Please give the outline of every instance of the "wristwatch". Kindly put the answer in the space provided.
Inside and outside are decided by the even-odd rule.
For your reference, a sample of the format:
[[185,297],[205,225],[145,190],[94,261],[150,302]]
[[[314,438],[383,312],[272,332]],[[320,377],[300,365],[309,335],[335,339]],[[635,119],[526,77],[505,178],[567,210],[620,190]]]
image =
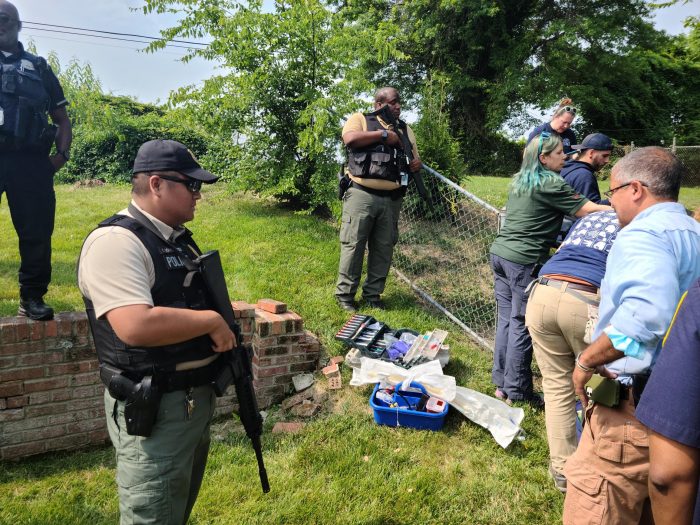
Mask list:
[[57,150],[56,154],[61,156],[66,160],[64,161],[69,161],[70,159],[70,152],[66,150]]
[[381,138],[382,142],[386,142],[386,139],[387,141],[389,135],[387,130],[383,130],[381,134]]

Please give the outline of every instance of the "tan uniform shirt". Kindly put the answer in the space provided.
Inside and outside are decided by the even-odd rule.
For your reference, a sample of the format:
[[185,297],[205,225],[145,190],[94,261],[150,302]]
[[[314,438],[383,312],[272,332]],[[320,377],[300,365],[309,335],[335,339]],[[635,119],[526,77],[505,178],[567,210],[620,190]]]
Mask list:
[[[400,188],[400,183],[386,180],[363,178],[352,176],[346,168],[346,173],[353,182],[372,189],[383,190],[393,190]],[[361,113],[354,113],[348,119],[342,129],[342,136],[349,132],[367,132],[367,122],[365,116]],[[407,125],[406,127],[409,140],[412,146],[412,151],[414,158],[419,158],[418,151],[416,145],[416,139],[413,130]],[[385,122],[378,116],[378,121],[385,129],[393,131],[393,126]]]
[[[92,231],[84,243],[80,256],[78,282],[81,293],[93,303],[96,317],[100,318],[113,309],[120,307],[141,304],[154,306],[151,291],[155,281],[155,270],[151,256],[143,244],[134,233],[120,226],[108,226]],[[147,217],[167,240],[185,230],[176,230],[141,209],[132,201],[133,205]],[[178,364],[176,370],[182,370],[204,366],[215,359],[217,355],[201,360]],[[131,216],[126,208],[117,214]]]

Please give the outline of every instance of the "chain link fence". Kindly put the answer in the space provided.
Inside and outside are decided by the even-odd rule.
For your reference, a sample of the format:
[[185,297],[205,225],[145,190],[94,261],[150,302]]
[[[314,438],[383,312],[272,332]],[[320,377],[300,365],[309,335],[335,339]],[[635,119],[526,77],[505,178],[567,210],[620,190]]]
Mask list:
[[[400,237],[394,255],[393,265],[398,276],[409,284],[415,292],[461,327],[477,342],[489,350],[493,350],[496,322],[496,307],[493,292],[493,278],[489,263],[489,248],[496,235],[500,218],[498,210],[430,168],[425,167],[425,184],[432,196],[432,206],[423,201],[412,183],[404,200],[399,225]],[[682,183],[683,187],[692,188],[700,187],[700,146],[674,146],[670,148],[686,166],[688,172]],[[633,145],[615,150],[616,157],[620,158],[633,149]]]
[[423,201],[416,192],[415,185],[411,184],[404,200],[399,224],[400,240],[395,250],[393,262],[395,272],[404,280],[425,300],[441,311],[486,349],[493,350],[496,321],[496,309],[493,291],[493,279],[489,263],[489,248],[496,236],[499,217],[498,210],[426,166],[425,184],[432,196],[432,206]]

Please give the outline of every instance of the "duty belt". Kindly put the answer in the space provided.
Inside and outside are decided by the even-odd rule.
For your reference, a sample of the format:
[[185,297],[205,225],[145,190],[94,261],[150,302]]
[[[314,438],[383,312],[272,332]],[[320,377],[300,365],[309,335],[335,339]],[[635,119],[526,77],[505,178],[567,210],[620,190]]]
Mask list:
[[635,407],[637,406],[650,376],[646,374],[632,374],[632,385],[628,385],[620,384],[620,399],[628,399],[630,395],[632,395]]

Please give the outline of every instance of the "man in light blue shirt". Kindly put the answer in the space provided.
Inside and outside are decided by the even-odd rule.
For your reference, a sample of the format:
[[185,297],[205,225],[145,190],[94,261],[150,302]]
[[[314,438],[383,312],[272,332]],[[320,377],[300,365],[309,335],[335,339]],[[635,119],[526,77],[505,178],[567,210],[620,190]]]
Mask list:
[[595,372],[621,382],[618,406],[608,407],[598,403],[589,403],[586,412],[586,425],[576,452],[568,461],[564,471],[569,485],[564,510],[564,524],[590,523],[596,519],[605,523],[638,523],[649,515],[647,479],[649,466],[647,429],[635,418],[635,406],[651,371],[680,297],[700,274],[700,224],[686,214],[684,207],[677,202],[683,167],[675,156],[663,148],[649,147],[635,150],[617,163],[612,172],[610,190],[606,194],[615,210],[622,228],[608,258],[606,273],[601,286],[600,316],[593,343],[579,355],[573,377],[575,390],[585,405],[588,401],[584,386]]

